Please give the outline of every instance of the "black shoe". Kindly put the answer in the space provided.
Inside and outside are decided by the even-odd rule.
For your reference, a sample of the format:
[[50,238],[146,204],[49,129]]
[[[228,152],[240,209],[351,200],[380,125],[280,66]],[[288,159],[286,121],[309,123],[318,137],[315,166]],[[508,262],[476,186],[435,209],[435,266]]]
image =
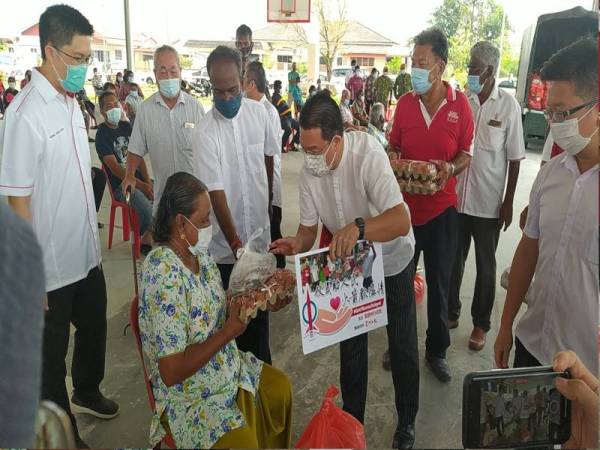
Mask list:
[[95,139],[90,137],[88,138],[88,142],[92,143],[95,142]]
[[389,350],[390,349],[386,350],[383,356],[383,360],[382,365],[384,370],[387,371],[391,371],[391,363]]
[[415,431],[414,424],[410,424],[402,427],[398,426],[396,429],[393,440],[392,448],[397,449],[412,449],[415,441]]
[[75,445],[77,449],[89,449],[90,447],[83,441],[79,435],[76,435],[75,438]]
[[443,383],[447,383],[451,381],[450,369],[445,358],[433,357],[426,356],[426,360],[427,364],[434,374],[439,381]]
[[119,407],[117,403],[105,397],[101,394],[96,398],[91,401],[85,401],[80,399],[74,394],[71,399],[71,408],[73,413],[80,413],[89,414],[101,419],[111,419],[115,417],[119,414]]
[[454,329],[458,328],[459,324],[459,320],[458,319],[456,320],[449,319],[448,322],[448,328],[450,329]]
[[147,256],[152,250],[152,245],[145,244],[141,244],[140,250],[142,255],[145,256]]
[[100,222],[98,222],[98,229],[100,229],[104,228],[104,224]]

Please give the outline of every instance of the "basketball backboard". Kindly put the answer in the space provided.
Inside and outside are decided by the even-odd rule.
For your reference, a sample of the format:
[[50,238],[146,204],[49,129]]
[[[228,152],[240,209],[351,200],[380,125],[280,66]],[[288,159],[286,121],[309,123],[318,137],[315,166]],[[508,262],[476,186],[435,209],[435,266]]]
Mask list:
[[310,7],[311,0],[267,0],[267,22],[294,23],[306,23],[310,22]]

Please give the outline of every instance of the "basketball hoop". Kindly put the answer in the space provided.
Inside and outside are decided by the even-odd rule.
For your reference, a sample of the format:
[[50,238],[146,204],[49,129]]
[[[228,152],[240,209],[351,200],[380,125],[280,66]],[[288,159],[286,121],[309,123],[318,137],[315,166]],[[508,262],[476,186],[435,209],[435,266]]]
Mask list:
[[310,0],[267,0],[267,22],[292,23],[306,23],[310,22]]

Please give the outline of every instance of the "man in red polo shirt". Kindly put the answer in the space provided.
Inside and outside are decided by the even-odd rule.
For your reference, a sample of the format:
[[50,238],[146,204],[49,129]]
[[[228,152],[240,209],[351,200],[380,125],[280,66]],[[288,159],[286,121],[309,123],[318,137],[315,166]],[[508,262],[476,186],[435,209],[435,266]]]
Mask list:
[[426,344],[426,362],[438,379],[443,382],[450,382],[450,370],[446,361],[446,351],[450,344],[448,324],[448,299],[451,274],[457,246],[457,229],[458,225],[456,185],[455,176],[464,170],[470,163],[474,127],[471,108],[465,95],[456,91],[447,83],[442,80],[448,57],[448,41],[443,32],[435,27],[422,32],[416,37],[413,51],[411,75],[413,90],[399,99],[390,136],[390,144],[395,151],[399,152],[401,158],[434,162],[438,168],[442,189],[434,195],[404,195],[410,210],[416,240],[415,263],[423,251],[428,289],[428,324]]

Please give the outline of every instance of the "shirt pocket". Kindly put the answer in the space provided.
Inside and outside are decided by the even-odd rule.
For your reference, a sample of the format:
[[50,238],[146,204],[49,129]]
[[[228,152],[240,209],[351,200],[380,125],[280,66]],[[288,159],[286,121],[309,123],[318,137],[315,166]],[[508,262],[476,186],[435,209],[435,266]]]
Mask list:
[[264,173],[266,177],[266,169],[264,155],[264,143],[257,144],[252,144],[247,146],[247,154],[248,168],[251,173],[256,174]]
[[184,125],[183,132],[183,140],[184,148],[189,149],[191,150],[193,146],[194,140],[196,137],[196,129],[194,128],[186,128]]
[[599,265],[599,230],[597,227],[593,233],[593,237],[590,244],[588,251],[587,258],[590,263],[594,265]]
[[504,128],[496,127],[485,124],[483,129],[480,130],[480,143],[481,149],[492,152],[496,152],[500,151],[504,148],[506,133],[506,129]]

